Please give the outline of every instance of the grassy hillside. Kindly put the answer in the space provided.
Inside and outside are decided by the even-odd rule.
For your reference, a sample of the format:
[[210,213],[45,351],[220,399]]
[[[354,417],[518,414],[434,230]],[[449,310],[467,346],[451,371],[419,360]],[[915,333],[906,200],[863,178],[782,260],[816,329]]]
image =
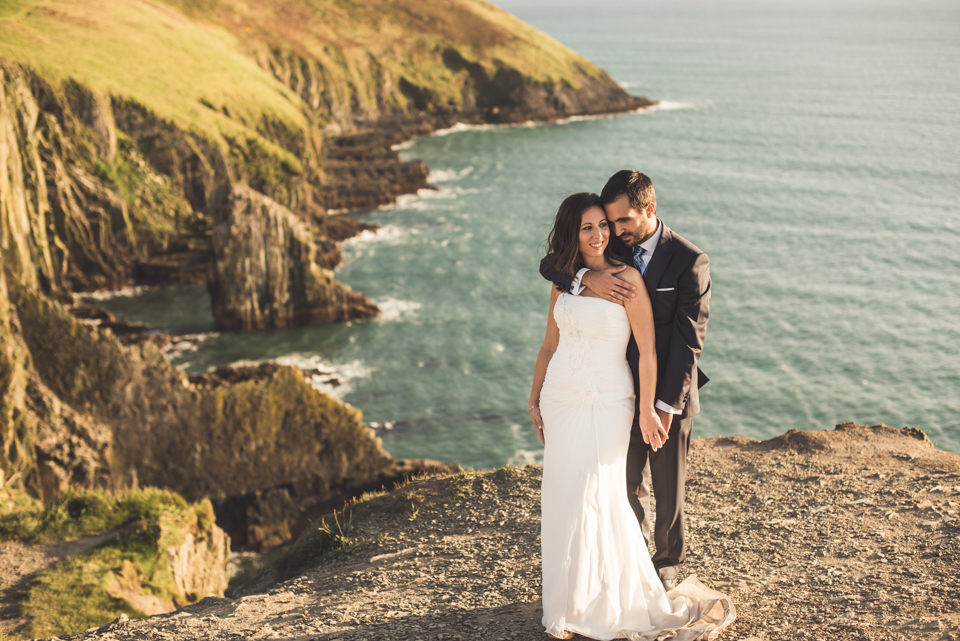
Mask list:
[[326,70],[326,82],[355,92],[360,105],[371,105],[376,99],[376,81],[385,74],[402,78],[404,86],[387,87],[383,96],[402,109],[420,97],[407,84],[422,93],[422,103],[415,107],[428,109],[464,105],[463,92],[481,68],[490,79],[508,70],[511,80],[577,87],[584,76],[598,78],[604,73],[577,54],[508,13],[483,0],[459,0],[455,2],[424,2],[420,0],[313,0],[279,3],[266,1],[228,2],[217,0],[168,0],[170,4],[193,16],[209,20],[226,28],[255,56],[263,45],[275,51],[289,52],[302,59],[316,61]]
[[133,0],[113,0],[105,3],[92,0],[39,1],[33,0],[4,0],[0,6],[0,57],[28,66],[52,83],[72,79],[96,94],[126,99],[144,106],[160,118],[186,130],[203,133],[209,140],[222,143],[225,136],[241,140],[252,137],[275,153],[285,156],[292,166],[299,167],[299,160],[260,135],[258,130],[276,120],[297,131],[308,126],[298,97],[242,52],[236,38],[223,29],[206,21],[191,19],[161,3]]
[[[417,0],[295,0],[290,2],[199,0],[111,0],[108,4],[91,0],[0,0],[0,56],[29,66],[51,80],[73,79],[97,93],[133,100],[176,126],[205,132],[211,139],[261,137],[275,122],[298,132],[307,127],[306,110],[324,121],[338,103],[348,104],[359,115],[413,109],[461,107],[476,94],[492,100],[526,82],[577,87],[583,77],[600,78],[604,73],[577,54],[509,14],[482,0],[430,3]],[[270,57],[291,55],[307,66],[314,64],[323,71],[304,86],[303,70],[286,69]],[[264,144],[279,154],[269,136]],[[310,101],[310,89],[319,97]]]

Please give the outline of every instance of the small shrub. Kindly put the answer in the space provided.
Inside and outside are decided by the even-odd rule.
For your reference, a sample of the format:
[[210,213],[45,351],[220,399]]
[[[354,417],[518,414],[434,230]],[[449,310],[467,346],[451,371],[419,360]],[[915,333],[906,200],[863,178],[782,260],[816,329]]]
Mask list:
[[455,496],[462,498],[466,498],[472,495],[474,491],[475,481],[480,480],[482,490],[483,479],[480,473],[474,470],[465,470],[452,478],[450,483],[451,489]]

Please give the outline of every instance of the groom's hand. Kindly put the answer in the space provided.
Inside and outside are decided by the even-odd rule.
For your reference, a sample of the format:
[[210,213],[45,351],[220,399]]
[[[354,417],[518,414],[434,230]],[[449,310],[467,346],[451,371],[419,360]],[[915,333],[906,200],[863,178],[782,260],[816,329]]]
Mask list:
[[674,415],[672,413],[666,412],[656,407],[656,412],[659,418],[664,431],[663,435],[665,441],[668,437]]
[[627,266],[620,266],[601,270],[591,270],[586,272],[581,279],[581,283],[594,294],[611,302],[623,304],[635,296],[636,287],[619,278],[615,274],[622,272]]

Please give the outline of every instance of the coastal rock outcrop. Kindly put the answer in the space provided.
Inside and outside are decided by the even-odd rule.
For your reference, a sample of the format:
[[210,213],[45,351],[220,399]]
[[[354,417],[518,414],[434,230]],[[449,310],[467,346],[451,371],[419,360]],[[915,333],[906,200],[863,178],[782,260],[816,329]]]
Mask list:
[[70,487],[105,487],[154,486],[172,489],[189,500],[213,499],[219,521],[239,546],[257,547],[281,544],[298,533],[312,517],[360,492],[376,489],[422,471],[457,469],[441,462],[392,460],[371,430],[363,424],[361,412],[314,389],[301,370],[286,366],[270,366],[262,376],[235,379],[232,384],[191,384],[185,375],[172,366],[152,340],[121,346],[109,331],[83,324],[52,300],[29,290],[13,279],[13,287],[0,290],[9,296],[0,309],[14,314],[1,318],[11,328],[1,335],[6,341],[4,391],[3,443],[6,456],[0,460],[6,482],[51,501]]
[[[67,298],[71,290],[110,289],[128,285],[195,282],[212,274],[211,292],[245,297],[214,304],[219,327],[249,329],[367,316],[373,308],[360,302],[353,317],[354,299],[335,286],[313,287],[313,292],[330,300],[306,301],[292,313],[281,301],[303,298],[302,282],[276,275],[251,287],[250,270],[234,273],[217,267],[223,260],[211,228],[230,218],[237,193],[251,189],[287,209],[321,248],[319,259],[300,251],[293,272],[311,274],[315,263],[331,269],[339,258],[320,230],[329,212],[375,207],[427,186],[427,169],[421,161],[402,161],[392,144],[459,122],[512,123],[634,110],[653,103],[630,95],[590,62],[493,5],[457,0],[439,5],[378,0],[350,6],[328,0],[247,4],[232,2],[166,7],[121,0],[97,10],[75,0],[65,0],[64,11],[30,10],[38,0],[29,0],[0,23],[0,138],[0,191],[10,232],[4,246],[15,272],[29,286],[35,279],[45,293]],[[23,33],[58,32],[55,45],[24,37]],[[107,74],[90,62],[101,55],[117,62]],[[89,50],[91,41],[112,43],[109,53]],[[174,46],[164,34],[177,32],[183,40]],[[264,305],[264,289],[275,299]]]
[[316,250],[311,229],[286,208],[256,191],[241,185],[233,185],[228,204],[218,212],[213,224],[214,276],[211,280],[212,302],[217,328],[221,330],[246,330],[340,321],[375,316],[379,310],[362,295],[335,281],[331,272],[318,266],[315,259]]

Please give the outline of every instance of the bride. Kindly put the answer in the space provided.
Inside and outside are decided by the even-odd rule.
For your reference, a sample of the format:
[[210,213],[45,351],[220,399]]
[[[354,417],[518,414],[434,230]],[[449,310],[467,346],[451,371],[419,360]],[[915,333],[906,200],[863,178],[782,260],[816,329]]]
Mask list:
[[[639,294],[623,306],[596,297],[587,289],[577,297],[552,288],[546,335],[537,358],[530,398],[530,414],[544,449],[542,498],[543,625],[551,638],[571,639],[575,633],[597,640],[712,639],[736,617],[729,598],[704,586],[692,576],[667,593],[654,567],[626,493],[626,457],[635,410],[644,439],[655,450],[663,445],[666,434],[655,411],[656,363],[652,309],[639,271],[629,266],[617,275],[636,287]],[[583,267],[599,270],[622,264],[609,249],[610,226],[598,195],[579,192],[566,198],[560,206],[547,243],[556,267],[572,275]],[[640,390],[637,400],[625,350],[632,333],[639,347]]]

